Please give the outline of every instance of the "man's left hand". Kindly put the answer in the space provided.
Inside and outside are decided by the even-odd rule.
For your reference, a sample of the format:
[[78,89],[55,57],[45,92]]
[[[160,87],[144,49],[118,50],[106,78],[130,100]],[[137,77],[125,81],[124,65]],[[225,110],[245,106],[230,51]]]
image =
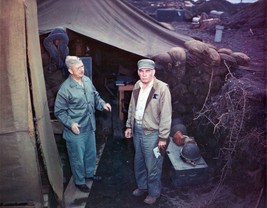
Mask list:
[[162,140],[158,142],[158,147],[160,151],[160,152],[164,152],[166,149],[167,142],[166,141],[162,141]]
[[106,111],[111,112],[111,105],[109,103],[105,103],[103,107]]

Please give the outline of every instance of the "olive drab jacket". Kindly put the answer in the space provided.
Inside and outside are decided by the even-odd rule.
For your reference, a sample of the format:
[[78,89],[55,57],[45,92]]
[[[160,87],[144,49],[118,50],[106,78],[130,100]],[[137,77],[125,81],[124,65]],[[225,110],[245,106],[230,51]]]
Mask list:
[[[167,140],[169,136],[170,132],[171,124],[172,110],[171,99],[171,95],[169,89],[168,84],[165,83],[155,78],[154,79],[153,85],[148,97],[142,121],[142,124],[145,134],[148,134],[152,132],[159,131],[159,139]],[[128,118],[126,122],[126,128],[133,128],[134,124],[135,111],[140,90],[140,80],[135,83],[133,90],[131,98],[128,111]]]
[[96,131],[95,109],[103,111],[103,106],[105,102],[99,95],[91,81],[87,76],[83,76],[82,80],[83,80],[84,87],[81,86],[69,76],[63,83],[60,88],[57,94],[55,104],[54,111],[55,115],[61,122],[64,126],[64,131],[71,131],[71,125],[74,123],[78,123],[80,126],[80,133],[88,130]]

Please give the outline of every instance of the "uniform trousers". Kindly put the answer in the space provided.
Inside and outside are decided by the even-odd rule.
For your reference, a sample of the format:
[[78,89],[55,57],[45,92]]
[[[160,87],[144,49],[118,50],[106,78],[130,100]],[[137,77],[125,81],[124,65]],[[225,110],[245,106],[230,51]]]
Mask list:
[[135,178],[137,183],[137,187],[140,189],[147,189],[150,196],[158,197],[161,192],[161,177],[163,160],[163,156],[155,157],[153,150],[157,146],[158,142],[158,137],[159,133],[157,131],[149,134],[145,136],[143,129],[142,124],[138,124],[135,122],[133,130],[133,138],[134,146],[135,150],[134,165]]
[[78,185],[85,184],[85,178],[88,177],[93,177],[95,171],[96,165],[96,149],[95,132],[90,130],[76,135],[71,132],[64,132],[64,136],[66,140],[66,145],[68,153],[71,168],[72,172],[73,178],[74,183]]

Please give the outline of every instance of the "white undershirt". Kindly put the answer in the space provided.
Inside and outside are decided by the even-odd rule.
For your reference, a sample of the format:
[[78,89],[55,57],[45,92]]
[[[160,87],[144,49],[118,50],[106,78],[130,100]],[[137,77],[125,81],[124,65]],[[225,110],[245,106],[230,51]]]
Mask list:
[[142,120],[146,104],[148,97],[153,85],[153,79],[144,90],[143,87],[143,83],[140,82],[140,88],[141,88],[139,93],[137,105],[136,104],[135,119],[138,120]]

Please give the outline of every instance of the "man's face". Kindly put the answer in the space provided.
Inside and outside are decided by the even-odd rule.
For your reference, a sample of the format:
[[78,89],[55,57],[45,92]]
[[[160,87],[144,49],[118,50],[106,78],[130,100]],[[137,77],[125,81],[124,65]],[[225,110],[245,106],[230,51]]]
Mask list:
[[147,84],[153,80],[155,74],[155,70],[154,69],[146,68],[141,68],[143,69],[138,69],[138,74],[142,83]]
[[82,62],[79,63],[73,66],[69,69],[70,74],[75,78],[78,79],[82,78],[84,75],[84,66]]
[[55,45],[58,46],[59,46],[60,40],[59,39],[55,39],[54,42]]

